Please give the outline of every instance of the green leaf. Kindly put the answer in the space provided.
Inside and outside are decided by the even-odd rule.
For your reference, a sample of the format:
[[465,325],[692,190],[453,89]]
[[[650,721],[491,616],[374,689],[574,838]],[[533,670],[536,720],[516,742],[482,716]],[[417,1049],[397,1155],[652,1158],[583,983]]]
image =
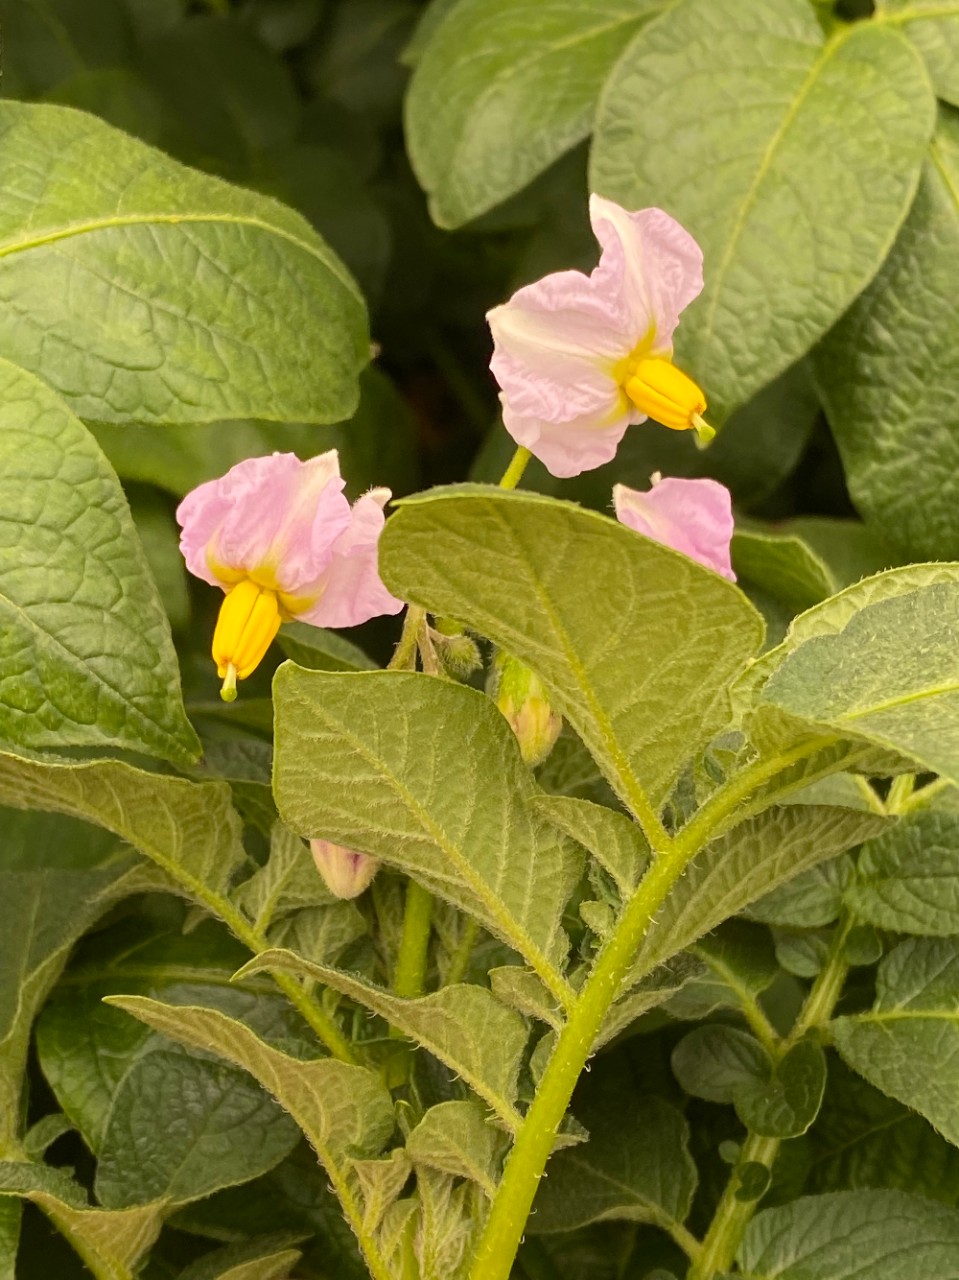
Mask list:
[[35,378],[0,359],[0,497],[6,529],[0,554],[0,613],[3,617],[0,696],[0,737],[28,747],[121,746],[186,764],[196,758],[200,748],[179,699],[179,672],[167,622],[117,479],[93,439],[60,398]]
[[127,1208],[153,1198],[180,1204],[259,1176],[287,1155],[300,1139],[295,1125],[244,1071],[190,1057],[178,1046],[169,1052],[161,1048],[133,1058],[119,1082],[113,1098],[99,1150],[96,1190],[99,1201],[108,1208]]
[[912,934],[942,936],[959,933],[959,807],[955,795],[947,792],[902,817],[893,829],[865,845],[860,855],[855,879],[845,892],[845,900],[856,916],[886,930]]
[[390,671],[352,674],[309,672],[285,663],[275,677],[276,733],[275,792],[281,817],[295,830],[371,854],[414,876],[429,888],[468,912],[518,950],[561,999],[568,994],[556,966],[567,950],[560,916],[579,876],[580,859],[571,844],[548,824],[531,802],[537,791],[506,720],[484,694],[430,676]]
[[526,1025],[518,1013],[499,1002],[485,987],[457,983],[418,999],[401,999],[358,976],[309,962],[287,951],[275,950],[262,953],[242,969],[238,977],[266,969],[284,970],[319,981],[378,1014],[412,1038],[453,1069],[486,1102],[509,1128],[515,1129],[520,1121],[514,1108],[520,1063],[528,1037]]
[[[705,256],[705,292],[684,317],[678,333],[677,358],[705,388],[713,417],[720,420],[805,353],[829,329],[881,266],[915,193],[923,152],[934,125],[935,101],[921,58],[895,30],[864,23],[841,26],[826,40],[812,7],[792,0],[740,0],[736,5],[717,5],[711,0],[684,0],[639,34],[617,65],[602,94],[591,163],[591,188],[633,209],[656,204],[669,210],[700,242]],[[841,145],[830,140],[835,121],[842,121]]]
[[[914,205],[883,270],[817,351],[815,372],[842,458],[850,492],[858,510],[901,554],[916,559],[945,559],[959,555],[959,520],[956,515],[956,472],[959,455],[950,425],[959,411],[959,320],[952,305],[951,266],[959,249],[959,116],[943,108]],[[959,15],[949,20],[959,35]],[[874,426],[880,421],[888,425],[880,432]]]
[[37,1164],[2,1161],[0,1165],[0,1193],[17,1196],[36,1204],[45,1213],[96,1275],[104,1280],[133,1280],[137,1264],[151,1248],[160,1233],[165,1205],[154,1203],[121,1210],[108,1210],[89,1207],[82,1189],[61,1171]]
[[180,1274],[179,1280],[288,1280],[292,1269],[302,1258],[301,1250],[294,1248],[276,1248],[278,1241],[274,1239],[227,1246],[203,1257]]
[[385,580],[406,599],[467,623],[531,667],[545,681],[552,705],[577,731],[623,800],[635,811],[664,798],[683,764],[729,722],[728,684],[761,642],[761,621],[735,586],[687,558],[603,516],[545,498],[475,489],[436,495],[403,504],[389,522],[381,541],[380,564]]
[[502,1158],[509,1144],[507,1136],[487,1119],[484,1109],[474,1101],[450,1101],[430,1108],[407,1138],[406,1153],[415,1166],[424,1165],[455,1177],[465,1177],[477,1183],[491,1200],[495,1194]]
[[959,1211],[895,1191],[850,1191],[800,1199],[792,1204],[760,1212],[749,1225],[737,1257],[743,1272],[756,1280],[856,1280],[868,1276],[870,1280],[952,1280],[959,1276]]
[[278,1163],[298,1141],[296,1127],[246,1073],[184,1050],[103,1003],[103,997],[118,993],[160,996],[172,1003],[205,1002],[248,1023],[276,1041],[311,1043],[289,1003],[268,988],[231,986],[231,975],[246,956],[242,947],[209,921],[189,933],[152,934],[135,918],[89,939],[78,960],[44,1009],[38,1026],[37,1047],[41,1066],[60,1104],[98,1157],[96,1192],[101,1203],[112,1209],[159,1198],[181,1203],[258,1176]]
[[364,1214],[364,1228],[370,1232],[377,1230],[390,1207],[404,1189],[412,1171],[410,1160],[403,1148],[393,1148],[388,1157],[352,1161],[351,1167],[360,1182],[365,1203]]
[[773,1065],[766,1050],[752,1035],[736,1028],[720,1024],[707,1024],[692,1031],[679,1042],[672,1053],[671,1064],[673,1072],[685,1092],[715,1103],[732,1104],[744,1087],[769,1080]]
[[0,802],[18,808],[47,810],[87,820],[127,841],[157,865],[177,889],[202,904],[225,892],[236,870],[246,861],[239,817],[233,808],[229,786],[221,782],[200,783],[145,771],[120,762],[41,761],[0,754]]
[[922,55],[938,96],[948,102],[959,106],[959,75],[956,70],[959,57],[959,4],[954,0],[935,0],[934,4],[926,0],[876,0],[876,21],[895,27],[912,42]]
[[834,1056],[830,1060],[826,1093],[818,1121],[808,1135],[809,1152],[808,1191],[823,1192],[852,1188],[897,1188],[955,1205],[959,1196],[959,1151],[944,1140],[925,1120],[870,1086]]
[[590,801],[569,796],[545,796],[537,799],[536,804],[540,811],[561,830],[582,845],[613,878],[624,899],[635,889],[648,863],[649,850],[640,828],[623,814]]
[[870,1012],[838,1019],[831,1028],[833,1042],[846,1062],[875,1086],[925,1116],[953,1145],[959,1145],[959,1006],[959,941],[952,939],[910,939],[899,944],[878,966],[875,1004]]
[[116,898],[137,890],[135,860],[114,838],[84,824],[58,817],[5,810],[2,814],[4,835],[0,857],[0,1130],[0,1150],[15,1149],[19,1137],[21,1081],[26,1065],[32,1022],[63,969],[73,944]]
[[768,1079],[750,1079],[735,1090],[734,1103],[738,1116],[750,1131],[766,1137],[791,1138],[804,1134],[816,1119],[822,1101],[826,1080],[825,1058],[821,1045],[812,1038],[803,1038],[790,1048],[782,1058],[775,1063]]
[[385,1274],[376,1245],[364,1234],[357,1185],[348,1175],[348,1160],[378,1156],[394,1128],[392,1100],[375,1073],[331,1059],[299,1061],[266,1044],[245,1025],[213,1009],[170,1005],[141,997],[110,997],[108,1003],[128,1012],[158,1031],[195,1049],[212,1052],[251,1073],[300,1126],[326,1170],[347,1217],[357,1233],[375,1275]]
[[11,193],[0,223],[0,354],[46,379],[82,418],[123,423],[199,423],[235,417],[318,422],[338,421],[352,413],[358,398],[357,374],[369,357],[364,306],[344,268],[302,218],[275,202],[192,171],[90,116],[63,108],[4,102],[0,108],[0,152]]
[[707,846],[692,862],[665,902],[646,935],[632,970],[636,977],[645,975],[769,891],[804,871],[879,833],[888,820],[862,811],[822,806],[794,805],[770,809],[742,823]]
[[833,594],[838,587],[827,566],[803,540],[794,534],[754,529],[748,526],[735,529],[731,548],[734,568],[740,582],[759,587],[787,606],[791,613],[799,613]]
[[285,654],[300,666],[309,669],[333,671],[377,670],[377,665],[357,646],[337,633],[303,623],[291,622],[281,628],[276,640]]
[[[798,928],[816,928],[830,924],[837,919],[856,874],[855,865],[850,857],[843,855],[821,864],[790,880],[770,893],[765,894],[750,906],[748,914],[752,918],[768,924]],[[880,836],[876,843],[881,843],[884,837]]]
[[696,1168],[687,1148],[689,1134],[686,1122],[679,1112],[659,1099],[638,1099],[607,1096],[576,1110],[589,1132],[589,1142],[557,1152],[549,1164],[548,1176],[541,1182],[527,1230],[537,1234],[565,1232],[593,1222],[617,1220],[663,1224],[684,1221],[689,1212],[697,1182]]
[[663,10],[668,0],[593,0],[587,5],[570,5],[562,0],[460,0],[435,28],[419,53],[406,104],[406,141],[417,177],[429,196],[431,213],[440,226],[455,227],[478,216],[522,188],[589,133],[601,87],[627,42],[643,24]]
[[692,946],[688,953],[703,965],[701,974],[694,975],[668,1003],[670,1016],[686,1019],[701,1019],[720,1008],[739,1008],[752,1005],[776,978],[778,970],[773,947],[767,930],[734,918]]
[[[833,633],[816,635],[797,646],[787,641],[788,654],[766,682],[761,696],[764,704],[797,720],[795,735],[812,730],[877,745],[900,756],[908,757],[954,781],[959,777],[959,664],[953,637],[959,616],[959,572],[942,570],[943,581],[864,605]],[[892,574],[870,580],[877,586]]]

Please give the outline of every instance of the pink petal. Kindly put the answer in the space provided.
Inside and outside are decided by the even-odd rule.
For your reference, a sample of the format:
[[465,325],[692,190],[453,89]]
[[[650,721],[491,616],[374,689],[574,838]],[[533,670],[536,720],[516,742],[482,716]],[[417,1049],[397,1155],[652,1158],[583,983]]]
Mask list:
[[342,493],[344,483],[339,474],[338,457],[335,450],[301,463],[292,453],[243,460],[219,479],[205,483],[186,496],[176,512],[182,528],[181,548],[190,571],[211,584],[228,587],[238,574],[253,575],[291,595],[308,594],[331,562],[333,543],[350,524],[350,505]]
[[[680,311],[702,288],[702,255],[694,240],[668,215],[658,208],[631,213],[598,196],[590,197],[591,224],[603,250],[598,265],[589,277],[577,271],[557,272],[517,291],[507,303],[490,311],[488,318],[495,345],[490,368],[501,387],[506,428],[557,476],[573,475],[611,459],[627,423],[643,420],[631,408],[622,389],[628,359],[638,351],[669,356]],[[603,434],[603,441],[576,447],[572,435]]]
[[591,419],[581,419],[559,424],[533,417],[524,417],[514,413],[503,398],[503,420],[508,432],[517,443],[525,447],[544,464],[552,475],[562,478],[575,476],[611,461],[629,425],[643,421],[643,417],[634,411],[621,414],[612,421],[596,426]]
[[620,318],[619,323],[641,337],[653,331],[651,354],[671,355],[673,335],[681,312],[703,289],[703,256],[698,244],[682,226],[663,210],[651,208],[629,213],[616,203],[594,194],[590,198],[590,217],[593,230],[603,249],[599,266],[592,277],[596,287],[604,290]]
[[390,489],[378,488],[362,496],[353,506],[349,525],[338,538],[332,548],[332,557],[320,585],[320,595],[315,605],[298,615],[303,621],[319,626],[335,628],[354,626],[380,615],[397,613],[405,606],[389,593],[379,576],[377,557],[379,537],[385,524],[383,509],[391,496]]
[[730,561],[730,545],[734,526],[730,493],[721,483],[707,478],[692,479],[668,478],[662,480],[646,493],[618,484],[613,489],[615,513],[619,521],[636,531],[688,556],[732,581],[737,580]]

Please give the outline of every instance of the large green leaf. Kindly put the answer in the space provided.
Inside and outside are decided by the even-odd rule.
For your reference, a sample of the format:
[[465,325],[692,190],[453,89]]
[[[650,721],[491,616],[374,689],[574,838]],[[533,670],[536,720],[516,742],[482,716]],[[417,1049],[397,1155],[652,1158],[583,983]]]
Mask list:
[[[957,513],[959,449],[953,428],[959,411],[959,323],[952,300],[952,265],[959,250],[959,115],[944,108],[913,208],[883,270],[822,345],[815,360],[816,375],[843,461],[853,500],[864,517],[873,523],[900,551],[914,558],[944,558],[959,555],[959,519]],[[959,6],[952,21],[959,34]]]
[[864,1280],[956,1280],[959,1275],[959,1211],[896,1191],[851,1191],[799,1199],[793,1204],[763,1211],[749,1224],[737,1257],[743,1272],[755,1280]]
[[662,11],[669,0],[593,0],[588,4],[571,4],[566,0],[461,0],[434,30],[420,53],[406,103],[407,144],[417,176],[429,196],[432,215],[441,226],[454,227],[474,218],[516,192],[590,131],[600,89],[621,51],[642,24]]
[[129,921],[90,940],[42,1013],[36,1043],[41,1066],[62,1107],[98,1158],[95,1188],[100,1204],[116,1209],[158,1198],[181,1203],[261,1175],[287,1155],[298,1139],[297,1128],[245,1072],[183,1049],[102,1002],[104,997],[118,993],[157,996],[173,1004],[204,1002],[243,1021],[274,1040],[311,1043],[290,1005],[267,985],[232,986],[229,978],[245,957],[243,948],[209,922],[187,935],[177,932],[156,935],[144,929],[142,921]]
[[154,1244],[161,1228],[165,1206],[159,1203],[145,1204],[121,1210],[108,1210],[90,1207],[81,1188],[62,1171],[24,1162],[0,1161],[0,1194],[16,1196],[39,1206],[88,1265],[92,1273],[103,1280],[134,1280],[137,1265]]
[[212,895],[224,893],[239,866],[246,860],[239,817],[233,808],[229,786],[222,782],[197,782],[148,772],[118,761],[87,762],[27,759],[0,753],[0,802],[16,808],[45,810],[80,818],[113,832],[152,860],[165,873],[164,888],[174,886],[200,903],[208,902]]
[[557,967],[567,948],[560,917],[578,877],[581,861],[572,843],[553,828],[532,804],[537,791],[506,720],[484,694],[430,676],[396,672],[331,673],[306,671],[286,663],[275,676],[276,730],[275,793],[283,821],[304,835],[322,837],[378,857],[417,877],[428,887],[479,918],[492,931],[514,946],[558,993],[567,994]]
[[61,392],[79,416],[101,421],[151,423],[203,422],[234,417],[321,422],[346,418],[358,402],[357,374],[369,356],[364,307],[352,280],[326,245],[300,216],[271,200],[191,171],[91,116],[64,108],[4,102],[0,108],[0,154],[8,190],[0,220],[0,354],[40,375]]
[[716,5],[713,0],[684,0],[637,36],[606,85],[597,122],[591,169],[591,187],[632,209],[660,204],[688,228],[704,249],[706,289],[678,329],[678,358],[705,388],[714,417],[721,419],[811,348],[875,274],[887,253],[914,194],[924,147],[934,125],[934,97],[920,57],[896,30],[866,24],[846,25],[826,40],[812,7],[801,0],[740,0],[734,5]]
[[897,1188],[955,1205],[959,1199],[959,1149],[949,1144],[924,1119],[867,1084],[835,1056],[830,1060],[826,1093],[818,1121],[806,1139],[809,1158],[807,1189],[816,1193],[853,1188]]
[[71,946],[118,895],[136,891],[136,860],[114,837],[85,824],[55,816],[4,811],[0,852],[0,1102],[0,1153],[16,1149],[19,1135],[21,1079],[25,1066],[32,1022],[65,965]]
[[457,983],[417,999],[402,999],[353,974],[309,962],[288,951],[274,950],[263,953],[241,970],[240,976],[268,969],[286,970],[330,986],[385,1018],[392,1025],[417,1041],[450,1067],[483,1098],[506,1126],[517,1129],[520,1122],[514,1107],[521,1059],[528,1039],[526,1024],[517,1012],[503,1004],[485,987]]
[[546,498],[467,489],[404,503],[388,524],[381,543],[381,569],[388,583],[405,598],[469,624],[533,668],[547,685],[554,708],[571,723],[628,806],[643,808],[646,794],[661,800],[684,763],[730,720],[728,684],[761,643],[761,621],[735,586],[687,558],[603,516]]
[[350,1166],[352,1160],[377,1157],[394,1129],[392,1099],[376,1073],[332,1059],[304,1060],[291,1057],[261,1040],[249,1027],[213,1009],[171,1005],[138,996],[109,998],[109,1003],[134,1015],[153,1029],[198,1050],[212,1052],[249,1072],[297,1122],[322,1162],[344,1210],[361,1243],[374,1276],[386,1275],[377,1246],[363,1229],[362,1189]]
[[[959,614],[959,575],[943,567],[937,574],[941,580],[881,599],[884,578],[895,591],[897,578],[893,573],[869,580],[857,594],[844,593],[849,600],[866,601],[865,590],[874,589],[879,597],[845,617],[845,608],[822,606],[819,618],[830,624],[831,635],[806,629],[809,638],[797,644],[799,630],[782,647],[787,655],[762,688],[763,709],[776,733],[794,737],[813,732],[874,744],[895,756],[910,758],[952,780],[959,781],[959,660],[954,641]],[[776,727],[776,718],[785,715],[785,725]]]
[[550,1162],[548,1176],[541,1183],[528,1229],[536,1233],[564,1232],[592,1222],[622,1219],[637,1222],[668,1223],[685,1221],[697,1184],[696,1168],[687,1150],[688,1128],[681,1114],[659,1099],[636,1100],[607,1095],[576,1111],[589,1133],[589,1142],[558,1152]]
[[179,694],[179,673],[166,616],[155,589],[119,483],[94,440],[59,397],[36,378],[0,359],[0,503],[4,516],[0,555],[0,615],[3,621],[0,649],[0,737],[28,747],[121,746],[184,763],[196,758],[200,747],[185,716]]
[[959,4],[954,0],[876,0],[875,21],[897,27],[913,43],[923,56],[938,96],[948,102],[959,105],[959,73],[956,68],[959,61]]
[[881,963],[878,971],[875,1004],[870,1012],[841,1018],[832,1024],[833,1042],[846,1061],[872,1084],[925,1116],[952,1144],[959,1144],[959,944],[955,937],[943,939],[910,939],[898,945]]

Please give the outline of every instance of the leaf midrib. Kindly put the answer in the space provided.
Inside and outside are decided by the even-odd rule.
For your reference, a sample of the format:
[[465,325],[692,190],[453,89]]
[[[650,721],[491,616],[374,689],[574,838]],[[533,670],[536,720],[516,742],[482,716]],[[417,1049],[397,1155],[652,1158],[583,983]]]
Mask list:
[[146,214],[114,215],[52,228],[41,234],[16,240],[0,241],[0,259],[21,252],[26,252],[78,236],[128,227],[160,225],[192,225],[221,224],[253,228],[285,240],[317,260],[337,278],[351,293],[355,293],[355,287],[332,257],[319,252],[317,247],[279,226],[249,215],[192,212],[171,214],[153,213]]
[[723,255],[713,272],[710,293],[706,306],[703,333],[703,344],[711,342],[724,279],[762,185],[769,172],[778,149],[813,89],[823,69],[855,28],[851,26],[833,37],[821,47],[809,69],[801,87],[791,103],[763,153],[756,174],[740,205]]

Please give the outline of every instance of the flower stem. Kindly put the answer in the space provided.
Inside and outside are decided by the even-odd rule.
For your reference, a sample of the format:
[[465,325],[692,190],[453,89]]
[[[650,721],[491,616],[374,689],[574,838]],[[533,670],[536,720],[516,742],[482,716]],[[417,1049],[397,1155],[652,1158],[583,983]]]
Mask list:
[[419,998],[424,992],[434,899],[432,894],[412,879],[408,883],[402,933],[393,980],[393,989],[398,996],[409,998]]
[[[760,1203],[757,1199],[739,1199],[740,1171],[749,1164],[760,1164],[771,1172],[783,1140],[750,1133],[743,1145],[737,1167],[731,1175],[703,1243],[702,1251],[688,1275],[688,1280],[713,1280],[717,1275],[727,1272],[732,1265],[746,1229]],[[837,925],[824,966],[817,977],[789,1035],[780,1041],[775,1056],[779,1061],[808,1031],[829,1021],[843,988],[848,971],[844,948],[853,922],[847,915]]]
[[415,668],[420,633],[426,619],[426,610],[420,606],[408,605],[401,635],[387,669],[394,670],[411,670]]
[[521,479],[532,456],[529,450],[521,446],[516,449],[511,461],[499,483],[499,488],[508,490],[515,489]]

